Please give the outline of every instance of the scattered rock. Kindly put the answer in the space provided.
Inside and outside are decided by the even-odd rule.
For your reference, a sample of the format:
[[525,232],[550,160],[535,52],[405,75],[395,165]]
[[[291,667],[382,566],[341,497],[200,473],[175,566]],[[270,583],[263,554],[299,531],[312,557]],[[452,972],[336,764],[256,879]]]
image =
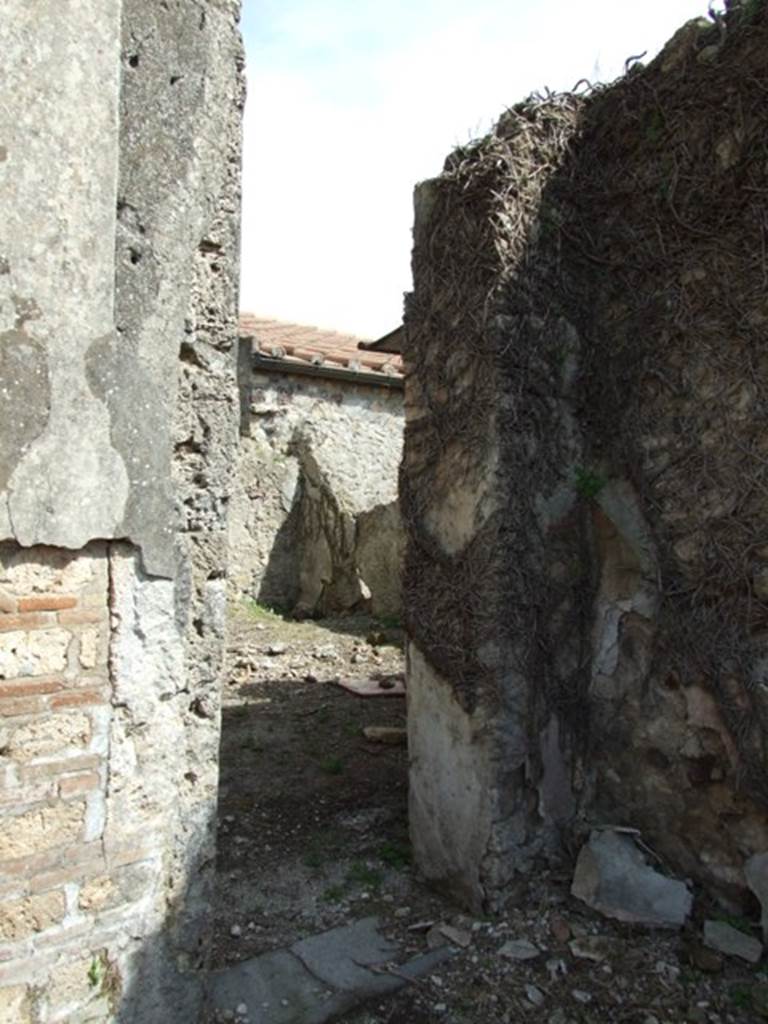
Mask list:
[[240,925],[235,924],[230,927],[230,935],[235,938],[240,937],[242,933],[242,929]]
[[648,865],[643,854],[629,835],[610,830],[594,831],[580,852],[571,889],[572,894],[599,912],[621,921],[656,927],[678,928],[683,925],[691,910],[693,898],[684,883],[664,876]]
[[612,951],[616,950],[616,941],[606,936],[585,936],[580,938],[573,939],[569,944],[569,949],[575,957],[599,963],[607,959]]
[[[407,906],[397,908],[394,912],[394,917],[400,919],[408,917],[411,912],[411,908]],[[415,926],[411,926],[412,929]]]
[[421,920],[410,925],[407,930],[410,932],[428,932],[435,924],[434,920]]
[[445,946],[448,944],[446,939],[443,934],[441,926],[437,925],[430,928],[427,933],[426,938],[427,946],[429,950],[434,950]]
[[265,653],[271,657],[283,655],[287,652],[287,648],[285,644],[279,643],[271,644],[265,649]]
[[530,984],[526,984],[525,989],[527,999],[533,1006],[538,1007],[542,1005],[545,1001],[544,993],[534,985]]
[[737,957],[751,963],[758,963],[761,958],[763,950],[762,943],[724,922],[708,920],[704,925],[704,942],[706,946],[728,956]]
[[556,982],[560,977],[564,977],[568,972],[566,962],[561,958],[552,958],[547,960],[545,965],[551,982]]
[[593,996],[588,992],[582,990],[574,989],[572,993],[573,998],[578,1002],[584,1004],[591,1002]]
[[448,925],[440,925],[439,928],[445,938],[453,945],[463,948],[467,948],[471,942],[471,933],[463,929]]
[[768,943],[768,853],[753,854],[747,861],[744,868],[747,884],[758,900],[762,909],[762,915],[761,922],[764,942]]
[[335,661],[339,659],[339,653],[333,645],[327,644],[329,645],[320,645],[316,646],[312,653],[314,658],[318,660],[322,660]]
[[532,960],[539,956],[542,952],[532,943],[524,939],[522,940],[510,940],[503,945],[498,951],[500,955],[513,960],[522,961]]

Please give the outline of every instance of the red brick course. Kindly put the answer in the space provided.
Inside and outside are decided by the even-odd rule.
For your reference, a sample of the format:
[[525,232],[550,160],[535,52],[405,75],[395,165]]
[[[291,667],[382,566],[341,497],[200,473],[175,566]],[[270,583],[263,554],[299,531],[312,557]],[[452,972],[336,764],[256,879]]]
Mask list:
[[24,631],[43,628],[52,626],[56,624],[56,620],[53,613],[40,613],[29,612],[21,614],[6,614],[0,613],[0,632],[20,631]]
[[18,609],[22,612],[47,611],[56,611],[64,609],[68,609],[76,607],[78,601],[75,597],[67,595],[37,595],[18,599]]

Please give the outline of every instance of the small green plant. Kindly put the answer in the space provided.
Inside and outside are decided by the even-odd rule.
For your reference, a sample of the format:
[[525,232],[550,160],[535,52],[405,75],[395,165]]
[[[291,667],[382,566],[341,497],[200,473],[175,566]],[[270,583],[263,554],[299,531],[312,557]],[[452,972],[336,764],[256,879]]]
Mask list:
[[261,603],[252,598],[246,598],[243,603],[246,610],[250,615],[258,620],[266,623],[270,622],[275,623],[282,620],[283,616],[282,611],[278,606]]
[[330,887],[324,891],[321,898],[324,902],[333,903],[338,902],[343,898],[345,891],[342,886],[335,885]]
[[337,757],[327,757],[320,763],[320,767],[323,772],[330,775],[339,775],[343,773],[344,767],[343,761]]
[[389,866],[397,870],[402,870],[411,864],[411,852],[409,846],[404,843],[394,842],[387,842],[380,847],[379,852],[379,856],[382,861]]
[[101,959],[97,957],[93,957],[90,964],[87,974],[88,983],[91,988],[98,988],[102,983],[104,971],[104,967]]
[[577,467],[575,473],[575,485],[576,489],[581,496],[590,499],[596,498],[607,482],[605,478],[595,471],[582,467]]

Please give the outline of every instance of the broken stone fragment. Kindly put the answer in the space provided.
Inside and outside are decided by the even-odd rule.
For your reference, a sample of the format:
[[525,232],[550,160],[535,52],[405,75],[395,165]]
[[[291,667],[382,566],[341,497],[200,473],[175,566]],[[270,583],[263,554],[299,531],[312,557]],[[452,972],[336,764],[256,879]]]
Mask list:
[[527,940],[510,940],[503,945],[499,950],[499,955],[503,956],[510,959],[521,961],[531,960],[539,956],[541,952],[535,945]]
[[768,942],[768,852],[754,855],[748,859],[745,865],[745,873],[747,884],[760,903],[762,910],[761,924],[764,942]]
[[464,929],[448,925],[439,926],[443,936],[453,945],[463,948],[467,948],[471,942],[471,933]]
[[573,939],[569,944],[569,949],[574,957],[588,960],[598,963],[607,959],[612,951],[616,952],[617,944],[613,939],[606,936],[586,936]]
[[704,923],[704,942],[706,946],[730,957],[737,957],[751,963],[758,963],[762,956],[763,948],[759,941],[724,922],[709,920]]
[[643,854],[629,835],[609,830],[592,831],[589,840],[579,854],[571,890],[572,894],[600,913],[621,921],[655,927],[673,928],[682,927],[691,910],[692,897],[684,883],[664,876],[647,864]]

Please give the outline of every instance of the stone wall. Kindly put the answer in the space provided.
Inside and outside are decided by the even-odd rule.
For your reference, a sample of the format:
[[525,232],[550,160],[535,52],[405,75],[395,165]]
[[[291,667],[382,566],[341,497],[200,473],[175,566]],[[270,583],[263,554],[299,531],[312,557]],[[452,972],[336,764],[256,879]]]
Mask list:
[[725,23],[691,22],[680,31],[653,63],[586,97],[566,95],[522,103],[503,115],[492,135],[449,156],[443,176],[417,189],[413,292],[406,314],[406,433],[401,495],[408,536],[404,589],[410,645],[408,686],[412,829],[417,856],[424,871],[475,905],[498,905],[513,875],[578,840],[593,823],[635,827],[671,870],[700,882],[731,906],[747,906],[747,866],[768,850],[765,534],[767,518],[764,413],[768,379],[761,195],[768,186],[765,163],[757,158],[766,129],[765,8],[734,5]]
[[13,0],[6,21],[6,68],[10,82],[0,130],[0,189],[4,219],[0,243],[0,377],[4,397],[0,435],[0,790],[4,837],[0,849],[0,1021],[28,1024],[62,1021],[191,1021],[197,1018],[209,937],[207,916],[213,868],[219,722],[219,677],[223,649],[227,498],[237,437],[236,336],[240,115],[244,98],[237,0],[177,0],[157,5],[134,0],[35,6]]
[[403,431],[402,391],[390,387],[288,374],[266,374],[256,370],[250,382],[250,427],[241,442],[230,526],[230,556],[234,596],[247,595],[261,602],[308,615],[367,608],[377,615],[398,616],[403,538],[397,502],[397,478]]

